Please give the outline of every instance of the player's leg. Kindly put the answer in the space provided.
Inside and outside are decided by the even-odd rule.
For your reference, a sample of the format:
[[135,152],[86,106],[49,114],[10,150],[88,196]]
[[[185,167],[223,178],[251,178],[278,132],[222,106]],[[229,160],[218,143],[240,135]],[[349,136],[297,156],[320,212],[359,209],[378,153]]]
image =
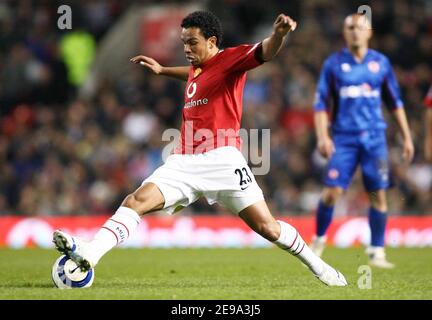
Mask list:
[[325,247],[325,244],[327,239],[326,234],[329,227],[332,221],[333,217],[334,207],[337,201],[344,191],[344,189],[340,187],[325,187],[320,200],[318,206],[316,213],[316,226],[315,235],[311,247],[312,250],[316,255],[321,256]]
[[384,246],[385,232],[387,221],[388,208],[387,203],[386,190],[390,185],[388,158],[388,154],[386,144],[386,140],[384,132],[374,132],[370,143],[365,143],[361,158],[361,162],[364,185],[369,194],[371,206],[369,210],[368,216],[371,233],[371,243],[366,251],[369,257],[369,263],[375,266],[385,268],[392,268],[395,266],[386,260]]
[[335,204],[343,193],[348,187],[354,174],[359,161],[359,150],[355,135],[334,135],[335,151],[328,163],[324,173],[323,182],[325,186],[316,213],[316,232],[311,245],[312,251],[319,256],[321,256],[327,239],[326,234],[329,227],[332,221]]
[[54,234],[54,242],[58,250],[70,256],[81,268],[86,269],[90,267],[94,267],[102,256],[115,246],[123,242],[133,234],[137,227],[142,216],[156,210],[161,210],[171,214],[188,205],[198,199],[198,195],[192,187],[194,176],[190,174],[185,174],[181,168],[188,164],[192,171],[195,167],[190,163],[194,158],[189,155],[171,155],[167,160],[165,164],[160,167],[149,177],[144,182],[137,190],[126,197],[119,208],[113,216],[106,221],[90,242],[85,242],[76,237],[73,237],[62,231],[56,231]]
[[385,251],[385,233],[387,222],[387,217],[388,213],[386,197],[386,190],[382,189],[368,194],[371,202],[371,206],[369,210],[368,217],[371,234],[371,242],[366,251],[369,257],[369,264],[377,267],[386,268],[394,268],[394,264],[387,261]]
[[276,221],[270,212],[264,200],[261,200],[240,211],[238,214],[246,223],[253,230],[282,249],[290,253],[301,260],[304,264],[308,266],[315,276],[324,283],[331,286],[346,286],[347,282],[342,274],[327,264],[320,258],[314,254],[294,227],[287,223],[282,221]]
[[127,196],[122,203],[113,216],[108,219],[90,242],[85,242],[62,231],[54,231],[53,240],[58,250],[65,254],[69,255],[81,268],[86,270],[96,265],[102,256],[114,247],[127,240],[133,234],[140,222],[141,217],[146,214],[153,211],[163,209],[165,201],[164,196],[158,187],[153,183],[145,183],[132,193]]
[[389,268],[394,268],[394,264],[387,261],[385,251],[385,233],[387,222],[388,211],[386,191],[385,189],[380,189],[380,190],[369,192],[369,197],[371,204],[368,214],[369,225],[371,233],[371,241],[370,245],[367,249],[366,252],[369,258],[369,264],[377,267],[391,269]]
[[[261,189],[258,185],[254,176],[243,156],[237,149],[231,148],[221,148],[214,152],[211,151],[206,154],[206,157],[216,156],[212,161],[213,165],[211,173],[202,176],[207,190],[202,190],[204,195],[210,204],[217,202],[235,214],[238,214],[254,231],[283,249],[284,249],[303,261],[321,281],[329,285],[346,285],[346,281],[342,275],[334,269],[329,266],[313,253],[305,243],[295,228],[287,223],[280,221],[276,221],[269,211]],[[218,191],[214,192],[210,188],[216,181],[218,184]]]
[[371,246],[378,247],[384,247],[385,234],[385,230],[387,219],[387,214],[388,210],[387,203],[386,190],[382,189],[373,192],[369,192],[369,197],[371,205],[368,215],[369,223],[371,231]]

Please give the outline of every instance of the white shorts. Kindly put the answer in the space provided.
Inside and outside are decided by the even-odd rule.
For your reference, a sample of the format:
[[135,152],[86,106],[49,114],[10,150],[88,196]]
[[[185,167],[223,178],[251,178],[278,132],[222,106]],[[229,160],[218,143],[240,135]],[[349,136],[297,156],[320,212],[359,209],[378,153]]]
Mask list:
[[210,205],[218,203],[236,214],[251,205],[264,199],[262,191],[256,182],[255,178],[241,152],[234,147],[227,146],[219,148],[200,154],[173,154],[168,157],[166,163],[154,171],[152,175],[142,182],[143,184],[151,182],[157,185],[166,200],[163,210],[171,215],[196,201],[203,195]]

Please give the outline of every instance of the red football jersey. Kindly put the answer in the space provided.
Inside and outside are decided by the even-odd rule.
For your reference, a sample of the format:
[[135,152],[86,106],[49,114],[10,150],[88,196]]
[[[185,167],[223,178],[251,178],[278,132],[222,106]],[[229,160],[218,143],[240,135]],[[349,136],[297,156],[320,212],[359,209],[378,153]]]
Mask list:
[[424,103],[427,107],[432,108],[432,86],[431,86],[425,98]]
[[198,67],[191,66],[184,96],[185,103],[183,107],[181,133],[179,143],[173,153],[190,154],[199,154],[223,146],[234,146],[240,150],[241,139],[239,135],[242,113],[242,105],[243,91],[246,80],[246,72],[262,64],[255,56],[255,52],[260,44],[253,45],[242,45],[221,50],[214,56]]

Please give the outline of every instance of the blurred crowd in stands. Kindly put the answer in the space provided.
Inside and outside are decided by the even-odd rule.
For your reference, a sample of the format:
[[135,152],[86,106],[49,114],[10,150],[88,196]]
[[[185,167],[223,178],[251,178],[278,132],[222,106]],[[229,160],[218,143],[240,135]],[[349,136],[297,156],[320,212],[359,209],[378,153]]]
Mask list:
[[[109,214],[118,207],[125,195],[132,191],[162,163],[161,151],[166,142],[162,141],[162,132],[168,128],[178,128],[180,123],[184,84],[168,78],[153,76],[138,66],[132,66],[118,80],[99,81],[96,96],[88,100],[79,97],[78,91],[95,56],[99,43],[133,2],[141,5],[183,3],[187,1],[123,1],[119,0],[45,1],[0,1],[0,215],[52,215]],[[315,87],[322,63],[328,55],[344,46],[341,30],[344,17],[366,2],[337,0],[277,1],[217,0],[201,2],[222,19],[224,33],[223,47],[260,41],[268,35],[275,17],[281,12],[289,14],[300,24],[276,59],[249,73],[244,96],[243,128],[271,129],[271,166],[269,174],[256,177],[275,215],[309,215],[314,212],[322,189],[321,176],[325,161],[316,153],[312,106]],[[424,0],[397,0],[393,1],[371,1],[374,36],[370,46],[385,53],[391,60],[401,88],[416,147],[416,157],[411,165],[402,162],[399,135],[391,114],[385,113],[389,123],[388,136],[394,185],[389,194],[390,214],[432,214],[432,166],[423,160],[423,99],[432,80],[432,2]],[[358,172],[349,190],[337,207],[336,215],[363,215],[369,204]],[[72,31],[57,29],[57,7],[70,2],[75,17]],[[225,212],[221,207],[209,207],[203,199],[184,211],[189,214]],[[78,38],[84,49],[78,50],[73,41]]]

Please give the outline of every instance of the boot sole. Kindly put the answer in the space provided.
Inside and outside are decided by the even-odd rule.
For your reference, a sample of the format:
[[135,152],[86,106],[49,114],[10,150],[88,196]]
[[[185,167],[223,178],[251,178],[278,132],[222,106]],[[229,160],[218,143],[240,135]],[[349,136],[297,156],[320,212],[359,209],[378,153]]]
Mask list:
[[72,248],[64,235],[57,231],[55,231],[53,235],[53,243],[54,243],[57,250],[71,258],[77,265],[80,269],[82,271],[87,271],[91,269],[91,266],[88,260],[87,260],[80,255],[73,251]]

